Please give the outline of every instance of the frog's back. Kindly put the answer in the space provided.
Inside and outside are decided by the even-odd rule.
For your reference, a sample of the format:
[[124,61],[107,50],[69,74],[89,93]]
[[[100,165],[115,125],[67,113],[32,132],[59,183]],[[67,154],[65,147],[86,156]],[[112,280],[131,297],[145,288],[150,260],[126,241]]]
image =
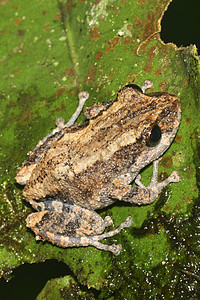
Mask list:
[[[24,189],[24,195],[26,199],[39,199],[47,197],[57,197],[69,203],[75,203],[87,207],[92,207],[96,208],[108,205],[112,201],[107,198],[108,189],[113,179],[129,172],[131,167],[135,174],[142,168],[138,164],[133,168],[135,162],[140,154],[148,151],[147,140],[152,127],[156,124],[162,115],[162,124],[164,132],[166,119],[163,118],[164,110],[166,115],[171,113],[170,107],[178,98],[172,96],[172,104],[166,99],[160,99],[160,97],[150,97],[139,92],[128,89],[128,91],[121,93],[117,100],[105,111],[99,116],[89,122],[87,126],[81,126],[74,129],[67,129],[68,132],[62,136],[59,140],[54,142],[38,163],[32,174],[29,182]],[[171,117],[171,123],[167,122],[168,130],[174,126],[172,115]],[[94,205],[90,204],[95,201]]]

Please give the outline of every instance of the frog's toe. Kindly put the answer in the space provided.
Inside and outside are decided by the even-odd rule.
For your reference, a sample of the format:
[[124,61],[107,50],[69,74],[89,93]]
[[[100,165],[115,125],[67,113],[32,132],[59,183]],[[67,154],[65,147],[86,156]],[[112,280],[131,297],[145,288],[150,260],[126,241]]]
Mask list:
[[94,240],[91,244],[93,246],[97,248],[98,249],[111,252],[115,255],[119,255],[121,251],[122,247],[120,244],[115,244],[111,245],[103,244],[99,242]]
[[112,246],[111,244],[109,251],[116,255],[119,255],[121,251],[122,247],[120,244],[116,245],[117,244],[113,244]]
[[89,93],[87,91],[83,91],[78,94],[79,101],[84,103],[89,97]]
[[57,127],[59,128],[63,128],[65,123],[65,122],[64,118],[60,117],[58,117],[55,122]]
[[151,88],[153,85],[153,81],[147,79],[147,80],[144,81],[142,87],[141,88],[143,93],[145,93],[147,89]]
[[113,221],[111,217],[110,216],[106,216],[104,220],[105,227],[109,227],[109,226],[113,225]]
[[173,171],[169,177],[167,178],[170,178],[170,182],[180,182],[181,181],[181,177],[177,171]]
[[123,221],[123,228],[126,228],[131,226],[133,221],[132,222],[132,217],[130,216],[128,216],[126,220],[125,221],[124,223]]

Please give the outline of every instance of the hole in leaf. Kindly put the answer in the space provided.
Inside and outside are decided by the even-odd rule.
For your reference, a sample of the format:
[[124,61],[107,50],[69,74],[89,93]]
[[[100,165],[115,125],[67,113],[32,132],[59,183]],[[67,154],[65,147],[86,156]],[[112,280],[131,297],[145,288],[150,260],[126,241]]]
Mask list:
[[173,0],[170,4],[168,8],[163,17],[161,24],[161,38],[165,43],[172,42],[178,46],[178,47],[183,46],[188,46],[191,44],[195,44],[200,50],[200,36],[199,32],[200,24],[200,16],[199,18],[200,10],[200,0]]
[[8,300],[15,299],[20,299],[22,300],[29,299],[31,300],[36,298],[36,297],[41,291],[44,287],[47,281],[53,278],[68,275],[73,273],[69,269],[64,263],[58,262],[55,260],[49,260],[45,262],[37,264],[26,264],[22,265],[14,270],[12,274],[13,278],[7,282],[1,277],[0,284],[0,298]]

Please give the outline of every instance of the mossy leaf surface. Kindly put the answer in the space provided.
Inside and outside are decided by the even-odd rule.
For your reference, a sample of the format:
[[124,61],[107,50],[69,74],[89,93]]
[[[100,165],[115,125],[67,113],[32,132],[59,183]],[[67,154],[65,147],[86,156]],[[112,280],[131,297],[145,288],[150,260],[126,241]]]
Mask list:
[[[199,227],[198,223],[199,209],[198,189],[199,185],[199,59],[195,46],[179,49],[171,44],[163,44],[159,37],[160,21],[165,10],[171,1],[161,0],[115,1],[111,0],[89,1],[35,1],[30,3],[24,0],[16,1],[4,1],[0,2],[0,33],[1,45],[0,49],[1,75],[0,91],[1,107],[0,111],[1,145],[0,159],[1,175],[1,200],[0,204],[1,222],[0,273],[5,276],[15,267],[25,262],[40,262],[53,257],[64,262],[71,268],[80,283],[101,291],[101,297],[128,298],[130,294],[138,298],[146,295],[154,297],[163,293],[163,297],[170,293],[176,298],[180,290],[195,297],[197,289],[196,279],[191,276],[189,284],[183,284],[187,279],[187,275],[181,271],[185,269],[193,273],[199,273]],[[133,219],[133,225],[111,239],[107,239],[105,243],[121,243],[123,248],[121,254],[116,257],[111,254],[90,247],[62,249],[48,243],[36,242],[33,234],[25,227],[25,218],[32,210],[22,198],[21,190],[15,183],[15,176],[17,169],[26,157],[26,153],[32,149],[36,143],[55,127],[55,118],[62,117],[68,120],[77,107],[77,93],[82,90],[87,90],[90,94],[87,106],[102,101],[108,101],[114,99],[119,89],[128,83],[134,83],[141,86],[145,79],[153,79],[154,85],[151,91],[164,91],[175,94],[181,99],[182,109],[182,120],[176,139],[164,156],[159,168],[159,174],[161,179],[169,175],[173,170],[177,170],[181,176],[181,182],[172,184],[165,189],[157,201],[153,205],[139,207],[118,202],[100,212],[103,218],[107,215],[112,216],[115,225],[119,225],[130,214]],[[145,185],[150,181],[152,170],[150,166],[142,172],[142,179]],[[78,122],[84,122],[83,114],[79,117]]]

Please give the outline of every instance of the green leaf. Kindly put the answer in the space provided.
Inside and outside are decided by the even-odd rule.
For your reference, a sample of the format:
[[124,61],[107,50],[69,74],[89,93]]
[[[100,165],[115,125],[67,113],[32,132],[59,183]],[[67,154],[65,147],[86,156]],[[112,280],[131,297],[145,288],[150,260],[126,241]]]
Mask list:
[[64,276],[66,277],[53,279],[48,281],[41,293],[38,295],[37,300],[47,299],[49,300],[53,299],[51,300],[57,299],[55,300],[66,299],[87,299],[94,300],[95,298],[92,292],[93,291],[81,291],[81,289],[77,282],[70,276]]
[[[161,19],[170,0],[157,0],[119,1],[111,0],[89,1],[35,1],[30,3],[23,0],[16,1],[4,1],[0,2],[0,30],[1,36],[0,59],[0,72],[1,76],[0,89],[0,108],[1,149],[0,156],[1,178],[0,224],[1,236],[0,260],[1,264],[1,274],[5,276],[14,268],[25,262],[33,263],[52,258],[63,261],[71,268],[79,283],[101,291],[100,299],[112,297],[116,299],[124,298],[141,299],[162,295],[165,299],[169,294],[177,300],[183,292],[185,296],[197,294],[197,285],[191,276],[191,284],[183,284],[188,277],[182,270],[186,269],[194,273],[199,273],[199,229],[198,225],[199,207],[198,189],[199,185],[199,58],[195,46],[177,49],[174,44],[164,44],[159,37]],[[116,257],[110,253],[103,252],[92,247],[62,249],[48,243],[36,242],[33,233],[25,227],[25,218],[33,210],[22,198],[21,190],[14,180],[17,169],[26,158],[26,153],[32,149],[40,139],[53,129],[56,117],[63,117],[68,120],[77,107],[77,93],[82,90],[86,90],[91,94],[86,106],[99,102],[113,100],[119,89],[128,83],[135,83],[141,86],[145,79],[151,79],[154,83],[153,91],[164,91],[175,94],[181,99],[182,109],[182,120],[176,139],[164,156],[159,168],[161,178],[168,176],[173,170],[177,170],[181,176],[181,182],[169,185],[154,204],[140,207],[118,202],[100,212],[102,216],[111,215],[116,226],[125,220],[130,214],[133,219],[133,225],[116,236],[106,240],[106,243],[121,243],[123,248],[121,254]],[[152,170],[151,166],[142,171],[142,180],[146,185],[151,178]],[[79,117],[78,122],[85,121],[83,114]]]

